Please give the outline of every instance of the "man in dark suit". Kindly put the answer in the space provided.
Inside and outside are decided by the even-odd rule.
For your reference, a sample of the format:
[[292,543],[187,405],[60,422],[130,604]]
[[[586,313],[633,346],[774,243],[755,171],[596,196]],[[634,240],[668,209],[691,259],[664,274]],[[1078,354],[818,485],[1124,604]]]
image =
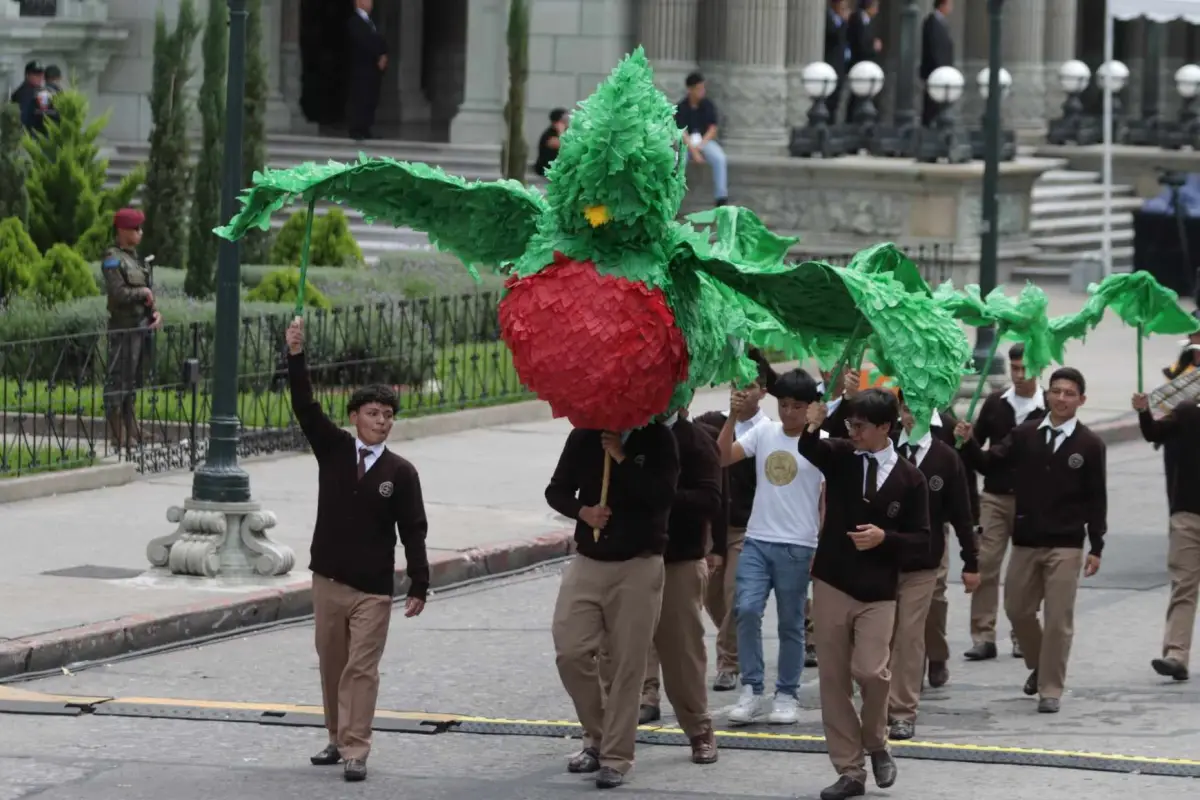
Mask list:
[[[821,800],[844,800],[865,795],[866,760],[869,755],[876,785],[885,789],[894,784],[898,770],[888,748],[889,663],[902,561],[906,552],[929,547],[930,527],[928,493],[924,475],[917,467],[897,454],[890,435],[899,417],[898,398],[884,389],[867,389],[839,404],[850,439],[819,437],[828,409],[822,402],[808,405],[808,426],[798,442],[799,453],[820,470],[826,479],[825,513],[812,566],[814,626],[817,648],[822,719],[829,756],[840,778],[820,793]],[[855,709],[853,684],[859,684],[862,700],[861,714]]]
[[[873,26],[880,7],[879,0],[858,0],[858,8],[849,18],[847,28],[848,32],[849,62],[847,72],[859,63],[870,61],[878,63],[882,52],[882,43]],[[862,101],[851,92],[847,116],[848,121],[853,121],[856,110]]]
[[355,0],[355,12],[348,20],[349,55],[350,61],[347,117],[350,137],[356,141],[360,141],[371,138],[371,128],[374,122],[383,72],[387,69],[388,59],[387,45],[383,36],[377,29],[370,16],[373,8],[373,0]]
[[838,75],[838,82],[834,91],[825,101],[830,117],[830,122],[836,121],[840,100],[846,85],[846,76],[851,56],[848,34],[849,0],[830,0],[826,20],[824,54],[824,61],[832,66]]
[[[919,75],[922,81],[926,83],[933,72],[940,67],[954,65],[954,45],[948,23],[948,17],[953,8],[953,0],[934,0],[933,10],[925,19],[922,31],[922,51]],[[922,117],[922,127],[930,127],[941,110],[941,105],[932,100],[926,91],[923,98]]]

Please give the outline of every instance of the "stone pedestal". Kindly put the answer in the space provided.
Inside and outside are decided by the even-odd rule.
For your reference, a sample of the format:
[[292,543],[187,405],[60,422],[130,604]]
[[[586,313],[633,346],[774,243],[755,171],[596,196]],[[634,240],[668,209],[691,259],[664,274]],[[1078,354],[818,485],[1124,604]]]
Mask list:
[[785,68],[787,25],[787,0],[737,0],[729,4],[725,43],[725,60],[729,67],[723,89],[724,109],[721,141],[728,151],[759,155],[782,156],[787,150],[787,76]]
[[825,0],[788,0],[787,15],[786,63],[787,79],[787,126],[789,130],[807,125],[807,115],[812,103],[803,86],[802,76],[804,67],[811,63],[822,61],[824,57],[824,37],[825,23],[828,6]]
[[686,75],[698,69],[698,33],[699,0],[644,0],[639,5],[637,26],[638,38],[654,68],[656,85],[672,100],[679,100],[684,94]]
[[167,520],[177,524],[177,529],[169,535],[153,539],[147,546],[147,558],[153,566],[167,569],[174,575],[213,578],[217,577],[254,578],[286,575],[295,565],[295,556],[291,548],[272,540],[267,534],[276,524],[275,515],[257,503],[212,503],[188,498],[181,507],[171,507],[167,512]]
[[[906,248],[945,246],[940,259],[951,262],[951,269],[937,279],[951,279],[958,285],[977,282],[980,256],[982,163],[949,164],[924,164],[905,159],[851,156],[822,160],[730,156],[730,202],[753,209],[774,232],[802,237],[796,251],[815,256],[843,256],[881,241],[892,241]],[[999,221],[1000,282],[1037,251],[1030,236],[1030,211],[1033,182],[1060,161],[1024,158],[1000,164]],[[688,169],[689,194],[684,206],[687,213],[704,209],[712,195],[709,174],[705,169]]]

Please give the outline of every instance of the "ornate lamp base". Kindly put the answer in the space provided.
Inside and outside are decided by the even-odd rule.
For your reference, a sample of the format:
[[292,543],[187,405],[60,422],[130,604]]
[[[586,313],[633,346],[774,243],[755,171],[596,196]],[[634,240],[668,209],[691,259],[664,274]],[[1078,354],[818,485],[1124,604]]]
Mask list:
[[167,520],[178,524],[174,533],[151,540],[147,547],[147,558],[153,566],[167,569],[174,575],[208,577],[273,577],[288,574],[295,565],[295,555],[292,549],[271,539],[266,533],[278,523],[273,512],[263,510],[259,503],[218,503],[189,499],[181,506],[168,508]]

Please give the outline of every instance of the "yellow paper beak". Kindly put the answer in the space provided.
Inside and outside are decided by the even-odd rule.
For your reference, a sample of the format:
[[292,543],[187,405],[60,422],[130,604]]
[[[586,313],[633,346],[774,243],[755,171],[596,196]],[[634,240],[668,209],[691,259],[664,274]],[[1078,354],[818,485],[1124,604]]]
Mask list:
[[610,220],[609,212],[606,206],[600,205],[598,206],[589,206],[584,211],[584,215],[593,228],[602,226]]

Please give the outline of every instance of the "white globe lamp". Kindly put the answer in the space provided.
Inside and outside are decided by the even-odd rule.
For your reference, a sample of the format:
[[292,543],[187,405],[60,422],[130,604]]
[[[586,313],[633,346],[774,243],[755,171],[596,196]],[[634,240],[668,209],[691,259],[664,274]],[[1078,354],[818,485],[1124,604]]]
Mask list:
[[837,88],[838,78],[836,70],[830,65],[824,62],[813,62],[804,68],[802,74],[802,83],[805,91],[809,98],[815,101],[823,100],[831,96]]
[[964,91],[965,79],[961,72],[952,66],[944,66],[936,69],[931,73],[926,83],[926,89],[931,99],[940,104],[946,105],[955,103],[960,99]]
[[1091,80],[1092,74],[1090,68],[1083,62],[1079,60],[1070,60],[1062,64],[1059,70],[1059,78],[1060,84],[1065,93],[1072,95],[1082,92],[1086,89]]
[[1102,90],[1110,90],[1115,94],[1121,92],[1128,82],[1130,73],[1128,67],[1121,61],[1114,60],[1103,64],[1096,71],[1097,82]]
[[1174,78],[1177,90],[1180,96],[1188,101],[1200,94],[1200,65],[1194,64],[1185,64],[1176,71]]
[[[977,84],[981,97],[986,100],[988,98],[990,89],[990,68],[984,68],[977,74]],[[1004,68],[1000,68],[998,75],[1002,98],[1007,96],[1011,89],[1013,80],[1011,75],[1008,70]]]
[[848,81],[850,90],[857,98],[875,98],[883,88],[885,80],[885,75],[881,65],[871,61],[862,61],[852,67],[848,74]]

